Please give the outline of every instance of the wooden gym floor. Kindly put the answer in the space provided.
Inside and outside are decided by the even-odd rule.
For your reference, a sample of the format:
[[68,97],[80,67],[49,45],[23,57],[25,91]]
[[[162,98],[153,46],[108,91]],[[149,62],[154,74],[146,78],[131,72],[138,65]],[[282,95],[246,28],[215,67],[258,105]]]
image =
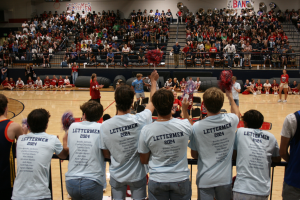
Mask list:
[[[0,91],[9,98],[9,117],[15,117],[11,120],[21,124],[22,119],[27,117],[31,110],[38,108],[45,108],[50,112],[51,116],[47,131],[48,134],[58,135],[60,140],[62,140],[64,133],[61,124],[61,117],[64,112],[69,110],[73,112],[74,117],[81,117],[81,113],[79,106],[90,99],[89,91],[51,90],[53,91],[10,91]],[[277,103],[278,96],[272,95],[240,95],[240,110],[242,114],[250,109],[256,109],[263,113],[266,122],[271,122],[273,126],[270,132],[275,135],[275,136],[280,145],[280,132],[285,118],[289,113],[293,113],[300,109],[300,95],[289,95],[287,103]],[[52,167],[53,199],[56,200],[61,200],[61,190],[59,168],[59,160],[52,160]],[[273,193],[273,199],[276,200],[282,199],[281,196],[284,171],[284,167],[276,167],[275,170]],[[102,92],[101,94],[101,102],[105,110],[104,114],[109,114],[114,117],[116,111],[114,101],[114,92]],[[196,177],[197,167],[193,165],[192,199],[195,200],[197,199]],[[64,199],[67,199],[67,193],[64,180],[64,175],[67,171],[68,161],[62,162],[62,167],[64,195]],[[228,100],[226,98],[223,106],[229,113],[230,109]],[[109,180],[107,180],[108,185],[104,196],[110,196],[111,192],[109,184]],[[202,97],[203,93],[198,93],[194,95]],[[188,157],[191,158],[190,153],[190,149],[188,149]],[[235,167],[233,170],[233,175],[235,175]],[[109,173],[107,164],[106,172]],[[149,97],[149,92],[145,94]]]

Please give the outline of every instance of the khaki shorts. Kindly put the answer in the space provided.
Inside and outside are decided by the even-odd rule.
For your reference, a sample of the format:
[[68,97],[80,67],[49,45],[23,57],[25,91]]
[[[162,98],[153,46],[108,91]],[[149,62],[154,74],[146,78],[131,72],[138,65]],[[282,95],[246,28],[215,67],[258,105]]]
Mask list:
[[284,182],[283,184],[283,188],[282,195],[283,200],[291,200],[295,199],[296,200],[300,199],[300,189],[289,185]]
[[253,195],[236,192],[233,192],[233,200],[268,200],[268,196],[263,196]]
[[286,89],[288,88],[288,84],[286,83],[281,83],[279,87],[282,87]]

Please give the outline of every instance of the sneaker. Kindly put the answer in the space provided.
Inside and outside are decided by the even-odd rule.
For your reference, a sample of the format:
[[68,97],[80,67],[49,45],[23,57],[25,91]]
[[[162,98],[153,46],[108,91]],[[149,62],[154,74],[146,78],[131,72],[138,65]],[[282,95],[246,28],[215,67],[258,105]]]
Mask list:
[[280,100],[279,98],[278,102],[282,102],[281,98]]
[[283,100],[283,103],[286,103],[287,101],[288,100]]
[[262,66],[265,68],[265,65]]
[[240,65],[238,65],[238,68],[240,68]]
[[266,92],[266,94],[269,94],[269,92]]
[[214,66],[212,66],[212,69],[214,69]]
[[284,69],[286,69],[286,66],[284,66]]
[[106,191],[106,189],[103,189],[104,194]]
[[277,91],[276,93],[275,91],[274,95],[278,95]]
[[272,65],[270,65],[270,68],[272,68]]
[[257,95],[256,91],[255,93],[254,91],[253,95]]

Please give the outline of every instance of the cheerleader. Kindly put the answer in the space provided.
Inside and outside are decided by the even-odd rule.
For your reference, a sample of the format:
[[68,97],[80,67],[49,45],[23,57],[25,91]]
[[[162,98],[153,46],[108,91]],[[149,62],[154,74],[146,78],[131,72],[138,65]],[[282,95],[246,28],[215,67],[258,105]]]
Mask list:
[[30,88],[34,89],[34,82],[31,77],[28,77],[26,88]]
[[37,79],[34,86],[35,86],[36,89],[42,89],[43,87],[42,81],[39,76],[38,78],[37,76]]
[[7,89],[12,90],[13,88],[9,83],[8,77],[4,78],[6,79],[0,84],[2,85],[4,89]]
[[19,77],[16,83],[16,88],[21,89],[25,88],[24,87],[24,83],[21,79],[20,77]]
[[50,81],[49,76],[46,76],[46,79],[44,81],[44,87],[42,88],[46,89],[50,87],[50,85],[51,79]]
[[60,76],[58,82],[58,86],[60,89],[64,88],[64,78],[63,80],[62,76]]
[[9,84],[10,84],[13,89],[15,86],[15,81],[14,83],[13,78],[10,78]]
[[53,75],[53,79],[51,79],[50,85],[50,89],[54,87],[57,88],[58,79],[57,79],[55,75]]
[[64,85],[67,89],[67,87],[70,88],[75,87],[74,84],[70,84],[70,81],[67,75],[64,80]]

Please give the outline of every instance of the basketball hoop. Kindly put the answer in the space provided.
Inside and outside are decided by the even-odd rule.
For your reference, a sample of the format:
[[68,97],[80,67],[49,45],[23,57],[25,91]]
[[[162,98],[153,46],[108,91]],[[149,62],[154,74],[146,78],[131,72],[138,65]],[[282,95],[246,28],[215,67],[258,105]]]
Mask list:
[[53,6],[55,9],[59,9],[60,8],[60,4],[59,0],[55,0],[55,4],[54,2]]

